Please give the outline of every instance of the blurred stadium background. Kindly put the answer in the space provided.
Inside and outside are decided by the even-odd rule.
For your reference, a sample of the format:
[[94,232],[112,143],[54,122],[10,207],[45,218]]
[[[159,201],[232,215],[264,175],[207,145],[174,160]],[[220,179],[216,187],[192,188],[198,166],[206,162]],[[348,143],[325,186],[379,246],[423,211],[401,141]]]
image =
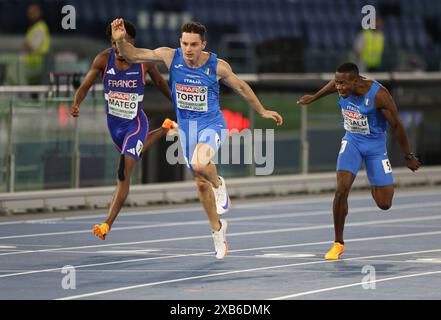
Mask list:
[[[313,92],[330,80],[337,65],[348,60],[355,61],[354,45],[363,15],[360,9],[366,4],[374,5],[383,22],[385,44],[382,63],[376,73],[363,74],[377,79],[387,86],[395,98],[412,146],[426,166],[441,164],[441,0],[382,0],[375,1],[353,0],[180,0],[146,0],[128,1],[106,0],[27,1],[21,0],[0,0],[0,192],[107,186],[114,186],[118,155],[107,132],[102,91],[99,80],[82,105],[80,118],[76,123],[68,114],[75,90],[96,54],[109,46],[105,33],[106,25],[116,17],[124,17],[137,25],[137,46],[152,48],[160,46],[178,47],[180,24],[191,19],[202,22],[208,29],[208,49],[229,62],[235,71],[251,84],[263,103],[280,112],[285,118],[284,126],[275,130],[275,175],[333,171],[343,131],[334,94],[305,109],[296,104],[297,99],[304,94]],[[51,43],[40,84],[29,86],[24,75],[22,44],[28,25],[26,10],[31,3],[39,3],[50,31]],[[171,142],[161,141],[149,150],[134,174],[133,183],[138,184],[188,180],[188,172],[183,165],[168,165],[164,154]],[[248,119],[252,128],[275,128],[270,122],[258,120],[241,98],[222,86],[221,105],[232,112],[230,121],[240,130],[243,117]],[[175,118],[171,104],[150,84],[146,88],[143,107],[149,117],[151,128],[159,127],[165,117]],[[227,177],[245,177],[253,175],[253,164],[219,166],[220,173]],[[61,27],[62,7],[71,4],[76,10],[76,30],[65,30]],[[396,168],[404,165],[400,148],[389,133],[389,151],[392,164]]]

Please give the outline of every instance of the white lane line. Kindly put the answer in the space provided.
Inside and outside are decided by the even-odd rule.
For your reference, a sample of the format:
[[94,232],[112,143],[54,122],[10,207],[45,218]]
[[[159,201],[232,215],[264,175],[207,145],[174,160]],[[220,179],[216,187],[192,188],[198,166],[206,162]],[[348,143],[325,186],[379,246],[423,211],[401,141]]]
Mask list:
[[[329,215],[331,210],[319,210],[307,211],[303,213],[293,213],[291,212],[287,213],[273,214],[257,216],[252,216],[228,219],[228,221],[234,222],[245,221],[267,220],[269,219],[314,216]],[[168,227],[195,225],[205,225],[207,220],[199,220],[197,221],[178,222],[162,223],[156,224],[125,227],[118,227],[112,228],[112,232],[116,231],[135,230],[155,228]],[[56,236],[61,235],[63,236],[71,234],[79,234],[90,233],[92,230],[76,230],[74,231],[70,231],[32,234],[17,235],[0,237],[0,240],[37,237]],[[393,207],[388,211],[394,211],[406,209],[412,209],[429,208],[433,207],[437,208],[441,206],[440,200],[435,202],[420,203],[397,205]],[[360,213],[370,213],[373,211],[379,211],[378,207],[369,206],[367,207],[362,207],[351,209],[351,214]]]
[[[283,268],[286,268],[303,265],[310,265],[317,264],[332,263],[340,261],[353,261],[367,259],[371,258],[386,257],[407,255],[424,253],[431,252],[441,252],[441,249],[435,249],[437,250],[432,250],[408,252],[403,253],[369,256],[345,259],[334,261],[330,261],[326,260],[310,262],[298,263],[265,267],[246,269],[237,270],[231,271],[197,276],[182,278],[180,278],[163,281],[147,283],[136,285],[123,287],[100,291],[93,292],[84,294],[65,297],[57,299],[55,300],[71,300],[89,297],[106,294],[142,288],[160,285],[180,282],[199,279],[216,277],[239,274],[243,273],[260,271],[265,270],[271,270]],[[440,271],[433,273],[441,273]]]
[[[149,272],[156,273],[165,273],[188,272],[200,273],[204,272],[208,273],[214,271],[211,269],[193,269],[135,269],[133,270],[119,269],[101,270],[103,269],[89,270],[85,270],[77,271],[83,274],[106,273],[120,273],[130,275],[128,274],[144,273],[144,275]],[[303,274],[321,274],[325,275],[334,274],[346,274],[353,275],[355,271],[351,270],[332,270],[334,271],[326,270],[318,270],[290,269],[285,270],[278,270],[277,273],[280,274],[294,275]],[[226,269],[220,268],[215,270],[218,272],[222,272],[233,271],[233,268]],[[263,274],[268,272],[265,270],[257,270],[254,272]],[[378,271],[377,274],[381,274],[383,272]],[[384,271],[384,273],[389,273],[388,271]],[[371,261],[370,259],[365,261]]]
[[317,256],[315,254],[297,253],[292,253],[286,252],[284,253],[265,253],[260,255],[256,255],[256,257],[265,258],[273,258],[271,259],[278,258],[276,259],[285,258],[313,258]]
[[[359,282],[355,283],[350,284],[331,287],[321,289],[302,292],[297,293],[273,298],[267,300],[282,300],[294,298],[309,295],[332,291],[353,287],[360,286],[366,283],[364,282]],[[397,280],[409,278],[425,276],[429,275],[440,274],[441,270],[440,271],[426,272],[400,276],[386,278],[375,280],[369,281],[369,284]]]
[[423,263],[435,263],[440,264],[441,262],[441,258],[419,258],[415,260],[407,260],[406,262]]
[[[385,240],[403,238],[422,237],[426,236],[441,235],[441,231],[436,231],[432,232],[413,233],[392,235],[386,236],[366,237],[346,240],[344,241],[348,243],[368,241]],[[323,241],[319,242],[315,242],[285,245],[271,246],[263,247],[249,248],[245,249],[229,250],[229,252],[242,252],[262,250],[279,249],[291,248],[309,246],[314,246],[318,245],[331,244],[331,241]]]
[[100,251],[96,251],[97,254],[137,254],[154,253],[162,251],[159,249],[143,249],[141,250],[116,250]]
[[[101,263],[73,266],[76,268],[82,268],[100,266],[122,264],[136,262],[156,260],[171,259],[184,257],[189,257],[213,255],[212,251],[208,252],[202,252],[190,254],[184,254],[155,257],[134,259]],[[437,232],[430,232],[395,235],[359,238],[355,239],[345,240],[347,242],[356,242],[371,241],[404,238],[410,238],[415,237],[437,235],[441,234],[441,230]],[[276,246],[260,247],[241,249],[231,250],[228,252],[233,253],[244,252],[262,250],[299,247],[329,244],[331,241],[323,241],[321,242],[315,242]],[[48,272],[60,271],[63,268],[50,268],[52,269],[32,270],[24,272],[2,275],[0,275],[0,278],[19,276]],[[437,252],[441,250],[436,250],[434,251],[430,250],[426,252]],[[421,251],[422,253],[427,251]],[[91,252],[92,255],[95,252]]]
[[[100,245],[69,247],[49,249],[31,250],[18,252],[0,253],[0,256],[34,253],[39,253],[69,250],[91,248],[100,248],[112,246],[127,245],[131,245],[175,241],[194,240],[211,238],[211,235],[205,235],[203,236],[193,236],[172,238],[148,240],[132,242],[112,243]],[[267,234],[282,233],[300,231],[305,231],[329,229],[334,228],[333,224],[326,224],[322,225],[318,225],[312,226],[276,229],[262,230],[246,232],[230,233],[228,237],[246,236]],[[428,221],[432,221],[441,220],[441,216],[425,216],[421,217],[396,219],[389,219],[383,220],[347,223],[345,227],[357,227],[373,225],[391,224],[403,222]]]
[[[321,203],[332,201],[332,197],[323,196],[325,197],[317,197],[304,199],[281,200],[272,202],[264,201],[255,202],[248,204],[241,204],[233,205],[233,209],[244,209],[255,208],[259,209],[268,207],[273,208],[279,206],[302,204]],[[164,214],[178,214],[189,211],[190,212],[204,212],[200,206],[195,206],[193,207],[174,208],[166,209],[155,209],[151,211],[133,212],[124,212],[123,216],[138,216]],[[100,218],[105,217],[106,213],[93,215],[56,218],[49,218],[26,220],[4,222],[0,222],[0,225],[20,224],[30,222],[37,222],[46,220],[51,222],[56,221],[83,220]],[[394,196],[395,199],[402,198],[408,199],[410,197],[430,196],[435,195],[441,195],[441,191],[426,191],[403,191],[397,192]],[[364,195],[360,195],[350,196],[349,201],[355,201],[371,199],[371,195],[368,193]]]

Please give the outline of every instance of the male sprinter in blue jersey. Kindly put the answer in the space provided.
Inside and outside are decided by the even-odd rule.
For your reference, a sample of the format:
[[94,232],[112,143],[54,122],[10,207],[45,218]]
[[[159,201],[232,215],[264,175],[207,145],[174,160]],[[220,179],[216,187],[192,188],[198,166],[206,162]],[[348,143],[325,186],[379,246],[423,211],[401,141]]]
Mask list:
[[[120,54],[112,37],[111,25],[109,25],[106,32],[112,44],[112,48],[107,49],[97,55],[83,82],[76,93],[71,112],[72,116],[78,117],[81,103],[86,96],[88,91],[95,81],[98,75],[102,74],[106,104],[106,112],[109,131],[117,149],[121,153],[116,189],[112,199],[107,219],[103,224],[94,226],[93,231],[95,235],[104,240],[109,232],[128,194],[131,173],[142,152],[146,150],[150,144],[166,134],[171,129],[176,129],[176,124],[169,119],[165,120],[161,128],[148,132],[148,120],[141,106],[144,93],[145,79],[145,72],[147,72],[155,85],[170,101],[171,93],[167,84],[153,63],[133,64],[126,61]],[[126,39],[129,43],[134,43],[136,32],[135,26],[126,20],[125,25],[127,30]]]
[[[274,120],[278,125],[282,125],[283,119],[277,112],[266,110],[262,105],[250,87],[235,75],[228,63],[216,57],[214,53],[204,51],[206,45],[205,36],[206,30],[204,26],[196,22],[185,23],[181,28],[180,48],[176,49],[163,47],[153,50],[136,48],[125,39],[126,30],[122,19],[117,19],[112,22],[112,32],[118,48],[125,59],[133,63],[140,63],[150,61],[163,61],[170,71],[170,85],[179,127],[180,142],[189,168],[195,177],[199,198],[207,214],[211,227],[217,259],[223,259],[227,253],[228,248],[226,238],[227,221],[218,217],[230,208],[230,203],[223,178],[217,175],[216,167],[212,160],[225,138],[226,124],[219,105],[219,81],[230,87],[247,101],[262,117]],[[190,136],[192,129],[196,126],[195,135]]]
[[335,236],[335,241],[333,246],[324,258],[328,260],[337,260],[344,251],[343,229],[348,210],[348,195],[355,178],[364,160],[373,198],[380,209],[387,210],[391,207],[394,192],[392,170],[387,154],[386,145],[386,132],[387,122],[394,129],[395,137],[401,146],[407,167],[415,172],[421,164],[416,156],[411,152],[404,127],[398,115],[397,108],[393,99],[388,90],[375,80],[370,80],[360,76],[358,68],[354,63],[343,63],[336,71],[335,78],[315,94],[303,96],[297,103],[306,105],[326,95],[337,91],[339,95],[338,104],[343,117],[344,128],[346,133],[342,140],[341,146],[337,162],[337,185],[333,203],[333,209]]

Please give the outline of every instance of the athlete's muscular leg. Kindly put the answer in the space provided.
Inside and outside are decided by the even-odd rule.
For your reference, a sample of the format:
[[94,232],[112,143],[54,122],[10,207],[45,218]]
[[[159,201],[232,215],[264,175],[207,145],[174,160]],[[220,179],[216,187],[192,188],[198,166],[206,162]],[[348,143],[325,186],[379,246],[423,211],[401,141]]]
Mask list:
[[143,153],[148,149],[150,145],[156,141],[164,136],[165,136],[169,129],[161,127],[161,128],[156,129],[149,132],[147,137],[144,142],[142,151]]
[[[136,164],[136,160],[129,156],[123,155],[120,159],[120,168],[118,173],[117,182],[116,188],[110,206],[108,215],[105,222],[109,225],[110,229],[120,211],[123,204],[127,197],[129,192],[130,180],[131,174]],[[122,161],[124,161],[124,165],[122,167]]]
[[351,172],[347,171],[337,171],[337,185],[334,198],[333,205],[333,215],[334,221],[335,241],[338,242],[343,242],[343,233],[344,229],[345,219],[348,213],[348,196],[353,183],[355,179],[355,175]]
[[211,160],[214,156],[215,152],[211,146],[207,144],[201,143],[196,145],[191,162],[192,167],[195,172],[209,182],[210,182],[213,187],[218,188],[221,182],[218,177],[216,167]]
[[219,217],[217,213],[215,199],[212,188],[213,187],[217,188],[220,184],[215,164],[211,160],[215,153],[211,147],[205,144],[198,144],[195,149],[191,163],[196,184],[199,198],[204,208],[209,220],[212,230],[217,232],[220,228]]
[[394,193],[394,188],[392,184],[391,185],[379,186],[372,186],[371,188],[371,192],[374,199],[378,207],[383,210],[388,210],[392,205],[392,201]]

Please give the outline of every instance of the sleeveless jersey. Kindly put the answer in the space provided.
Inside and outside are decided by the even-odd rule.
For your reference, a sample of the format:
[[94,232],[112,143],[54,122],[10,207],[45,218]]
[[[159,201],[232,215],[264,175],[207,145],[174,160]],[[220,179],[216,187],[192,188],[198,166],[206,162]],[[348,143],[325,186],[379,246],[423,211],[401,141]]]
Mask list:
[[112,120],[118,123],[122,123],[130,121],[138,116],[142,110],[141,104],[143,99],[144,91],[144,69],[142,64],[133,64],[126,70],[119,70],[115,64],[114,48],[110,49],[108,63],[104,72],[103,76],[104,94],[106,102],[106,112],[107,116],[112,118]]
[[210,53],[210,57],[204,65],[198,68],[192,68],[187,66],[182,54],[181,48],[177,48],[170,66],[170,78],[169,83],[172,94],[176,115],[179,122],[188,121],[192,119],[204,122],[211,122],[215,119],[222,116],[219,103],[219,85],[216,72],[217,64],[217,57],[215,53]]
[[371,88],[369,90],[364,96],[360,97],[350,96],[346,98],[339,97],[338,102],[343,118],[343,125],[346,132],[345,138],[352,138],[359,141],[377,139],[386,139],[386,134],[387,122],[381,111],[375,108],[375,97],[377,92],[382,85],[376,81],[373,81]]

